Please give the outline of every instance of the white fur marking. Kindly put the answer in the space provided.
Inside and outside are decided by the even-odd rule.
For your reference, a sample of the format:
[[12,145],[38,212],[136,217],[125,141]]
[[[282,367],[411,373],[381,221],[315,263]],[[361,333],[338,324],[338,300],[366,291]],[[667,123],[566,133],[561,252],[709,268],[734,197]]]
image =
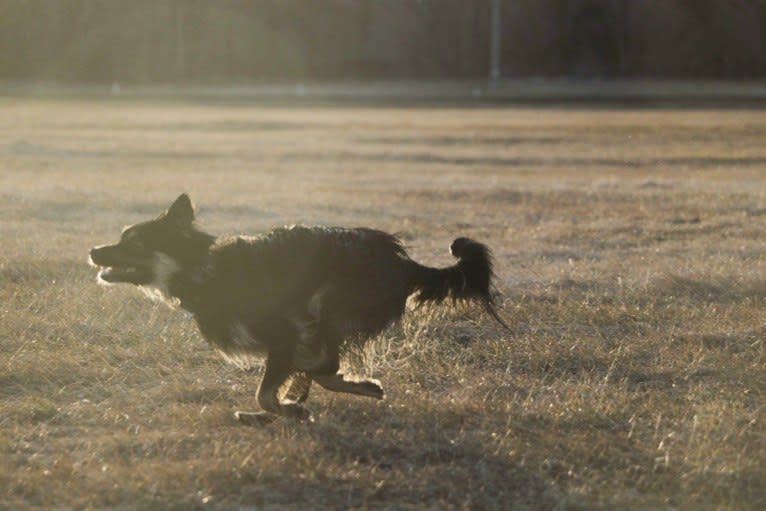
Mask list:
[[267,347],[254,338],[247,328],[241,322],[232,327],[228,342],[225,350],[218,348],[224,359],[240,368],[247,368],[252,367],[253,363],[263,358],[267,355]]
[[308,302],[307,307],[308,312],[315,320],[319,319],[321,315],[322,303],[325,295],[329,289],[330,285],[324,285],[312,295]]
[[309,299],[306,306],[307,316],[301,315],[290,318],[291,322],[295,325],[299,333],[300,341],[296,346],[294,362],[299,369],[308,370],[322,365],[327,357],[327,348],[324,344],[318,345],[319,339],[317,339],[318,325],[321,315],[324,296],[331,287],[328,285],[324,285],[317,290]]
[[153,268],[152,266],[154,280],[150,283],[146,285],[140,286],[144,293],[153,300],[163,302],[174,308],[179,305],[179,300],[170,294],[170,283],[174,274],[180,271],[180,266],[173,258],[162,252],[156,252],[154,257]]
[[235,350],[233,351],[260,351],[263,347],[262,343],[258,342],[258,340],[254,338],[247,328],[241,323],[239,323],[231,329],[230,341]]
[[300,340],[296,345],[294,357],[294,362],[299,369],[308,370],[321,366],[327,356],[327,350],[324,344],[318,346],[317,329],[318,319],[300,318],[291,318],[290,320],[297,329],[299,334]]
[[317,320],[312,318],[295,317],[291,317],[290,320],[297,329],[301,340],[304,344],[313,341],[317,333]]

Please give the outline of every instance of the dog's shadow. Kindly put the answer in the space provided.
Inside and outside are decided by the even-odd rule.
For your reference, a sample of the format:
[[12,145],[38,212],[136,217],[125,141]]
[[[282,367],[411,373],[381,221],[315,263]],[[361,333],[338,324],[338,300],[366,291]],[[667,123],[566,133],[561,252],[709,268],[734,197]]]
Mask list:
[[[525,466],[524,462],[507,449],[500,448],[491,427],[484,423],[486,419],[461,407],[436,409],[432,406],[416,409],[390,402],[368,402],[357,400],[353,403],[340,399],[333,399],[328,402],[314,404],[314,421],[303,423],[281,419],[267,426],[283,438],[286,429],[297,442],[307,442],[318,466],[333,467],[323,478],[339,471],[352,475],[325,482],[322,492],[334,488],[345,493],[349,507],[387,505],[404,502],[417,495],[419,505],[429,508],[443,502],[464,503],[481,508],[496,508],[500,502],[528,501],[531,495],[540,502],[552,497],[551,484]],[[294,474],[295,484],[302,487],[313,484],[300,474]],[[496,417],[489,421],[502,427],[506,418]],[[552,500],[542,508],[553,507],[556,503]]]

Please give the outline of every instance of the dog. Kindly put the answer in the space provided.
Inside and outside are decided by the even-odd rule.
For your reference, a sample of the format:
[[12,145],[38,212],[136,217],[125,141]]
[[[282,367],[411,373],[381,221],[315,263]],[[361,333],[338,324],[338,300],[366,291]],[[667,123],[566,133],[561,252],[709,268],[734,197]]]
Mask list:
[[[492,258],[487,246],[467,238],[456,238],[449,250],[458,260],[456,265],[438,269],[425,266],[411,260],[397,237],[374,229],[296,226],[277,229],[257,237],[239,236],[219,239],[195,226],[195,212],[188,194],[181,194],[160,217],[127,227],[116,244],[98,246],[90,250],[90,263],[99,268],[98,281],[108,284],[127,283],[140,287],[147,295],[190,312],[204,338],[232,362],[245,364],[254,359],[265,360],[265,368],[256,398],[263,412],[235,412],[239,421],[250,424],[267,423],[280,416],[301,419],[311,418],[303,404],[313,381],[328,390],[384,399],[384,391],[377,380],[357,380],[339,373],[339,358],[350,345],[363,343],[403,316],[407,299],[412,295],[417,303],[440,302],[446,299],[478,301],[501,324],[508,328],[495,311],[491,290],[494,276]],[[286,399],[279,390],[292,378]]]

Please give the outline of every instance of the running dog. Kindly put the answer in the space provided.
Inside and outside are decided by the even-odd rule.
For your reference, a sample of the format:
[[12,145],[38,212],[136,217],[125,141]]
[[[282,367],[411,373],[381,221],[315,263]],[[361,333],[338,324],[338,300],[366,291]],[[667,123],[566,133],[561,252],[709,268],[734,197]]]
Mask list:
[[[288,227],[276,229],[262,236],[218,238],[195,227],[195,211],[188,195],[183,194],[157,218],[125,228],[117,244],[94,247],[90,252],[90,263],[100,268],[98,278],[103,284],[127,283],[136,285],[152,297],[191,312],[204,338],[227,358],[239,364],[254,359],[265,359],[265,370],[256,396],[263,413],[236,412],[237,419],[247,424],[266,423],[279,416],[306,419],[311,415],[302,404],[307,398],[312,381],[329,390],[383,399],[384,393],[378,381],[350,379],[339,372],[339,359],[348,345],[362,343],[402,316],[410,294],[416,302],[440,302],[446,299],[478,301],[498,321],[505,326],[494,310],[491,290],[493,275],[491,254],[487,246],[467,238],[456,238],[449,250],[458,261],[454,266],[438,269],[425,266],[410,259],[400,241],[390,234],[367,228]],[[291,377],[290,400],[280,396],[280,389]]]

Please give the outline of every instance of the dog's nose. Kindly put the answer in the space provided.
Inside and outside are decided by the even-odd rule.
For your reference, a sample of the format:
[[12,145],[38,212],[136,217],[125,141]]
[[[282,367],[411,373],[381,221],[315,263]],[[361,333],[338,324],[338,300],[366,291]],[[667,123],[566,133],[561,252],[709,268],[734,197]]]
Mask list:
[[99,253],[103,247],[104,246],[96,246],[98,247],[94,247],[89,251],[89,255],[88,262],[92,265],[96,265],[96,261],[98,258]]

